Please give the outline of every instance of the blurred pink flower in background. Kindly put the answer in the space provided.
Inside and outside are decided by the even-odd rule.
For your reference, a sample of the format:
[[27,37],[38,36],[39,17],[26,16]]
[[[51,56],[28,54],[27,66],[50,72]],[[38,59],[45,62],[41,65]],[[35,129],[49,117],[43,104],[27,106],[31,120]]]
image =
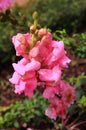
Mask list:
[[19,5],[17,6],[22,6],[26,5],[27,2],[31,0],[14,0],[12,6]]
[[9,8],[11,5],[13,1],[14,0],[0,0],[0,12],[1,12]]
[[31,128],[27,128],[26,130],[33,130]]

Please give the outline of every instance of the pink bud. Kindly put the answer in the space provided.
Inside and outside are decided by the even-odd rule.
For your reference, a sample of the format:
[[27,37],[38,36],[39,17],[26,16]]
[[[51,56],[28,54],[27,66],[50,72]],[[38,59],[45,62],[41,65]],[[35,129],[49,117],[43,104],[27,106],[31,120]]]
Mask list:
[[43,28],[41,28],[38,33],[38,37],[41,38],[45,35],[47,34],[47,29]]

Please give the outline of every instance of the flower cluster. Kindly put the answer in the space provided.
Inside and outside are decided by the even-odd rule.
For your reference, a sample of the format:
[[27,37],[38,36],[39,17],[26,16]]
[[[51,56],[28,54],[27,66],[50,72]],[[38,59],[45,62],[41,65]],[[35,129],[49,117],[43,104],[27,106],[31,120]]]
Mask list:
[[36,90],[37,86],[42,87],[43,87],[43,97],[47,99],[50,103],[45,113],[48,117],[52,119],[56,119],[59,115],[63,118],[65,118],[67,108],[74,102],[75,98],[75,91],[73,87],[66,82],[62,80],[61,81],[62,70],[63,68],[67,68],[71,60],[66,56],[66,52],[67,53],[64,48],[64,44],[63,41],[57,41],[53,40],[52,34],[45,29],[46,28],[36,29],[35,26],[31,26],[30,31],[30,33],[23,34],[19,33],[15,36],[13,36],[12,40],[14,47],[16,51],[16,55],[18,56],[22,56],[23,58],[17,63],[13,63],[13,67],[15,71],[12,77],[12,78],[9,79],[10,82],[15,85],[15,93],[22,94],[20,93],[24,93],[26,96],[31,97],[34,95],[34,90]]
[[0,0],[0,12],[4,11],[5,10],[10,7],[11,3],[12,5],[13,0]]

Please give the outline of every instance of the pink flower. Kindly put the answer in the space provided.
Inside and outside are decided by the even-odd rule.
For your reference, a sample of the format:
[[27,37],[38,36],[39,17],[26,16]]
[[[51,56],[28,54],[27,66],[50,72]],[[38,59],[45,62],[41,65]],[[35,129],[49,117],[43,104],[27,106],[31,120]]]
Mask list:
[[16,55],[18,56],[22,56],[26,58],[28,58],[29,51],[30,47],[29,49],[30,46],[31,36],[29,33],[24,34],[18,33],[17,35],[12,37],[12,41],[16,51]]
[[52,85],[51,87],[46,87],[44,91],[43,95],[45,98],[49,98],[47,99],[49,100],[55,96],[59,97],[57,98],[62,100],[63,100],[63,101],[67,107],[70,107],[71,104],[73,104],[76,98],[76,95],[75,90],[71,85],[64,81],[60,80],[60,81],[55,87],[54,85],[52,89]]
[[61,77],[61,71],[59,67],[57,66],[56,66],[51,69],[41,69],[38,71],[40,80],[43,81],[47,82],[45,83],[52,86],[56,86],[54,85],[58,84],[59,81]]
[[33,130],[31,128],[27,128],[26,130]]
[[66,107],[63,101],[58,99],[59,98],[55,97],[51,99],[52,101],[50,105],[48,107],[45,112],[45,116],[46,115],[50,118],[56,120],[57,116],[61,116],[63,118],[67,117],[66,116]]
[[5,10],[10,7],[11,3],[12,5],[13,0],[0,0],[0,12],[4,11]]
[[[17,63],[13,63],[14,70],[20,74],[20,75],[24,75],[27,73],[25,72],[31,71],[31,72],[35,70],[39,70],[40,68],[40,62],[37,61],[33,59],[32,58],[30,63],[27,59],[24,58]],[[32,74],[30,74],[30,77],[32,77]]]
[[17,72],[14,72],[12,78],[9,79],[9,81],[13,84],[18,84],[19,82],[20,77],[19,76]]
[[59,58],[58,63],[61,67],[66,68],[68,67],[68,64],[72,61],[65,55],[60,59]]
[[66,51],[64,49],[64,45],[63,41],[52,41],[52,45],[53,49],[52,50],[49,54],[48,57],[47,56],[44,62],[46,66],[47,64],[48,67],[52,67],[56,65],[59,65],[61,67],[67,67],[67,64],[70,63],[71,60],[66,56]]
[[67,83],[61,80],[57,85],[58,86],[46,86],[46,87],[43,93],[43,97],[47,98],[50,103],[49,107],[48,108],[45,113],[48,117],[52,119],[56,119],[58,115],[59,117],[59,115],[63,118],[65,118],[66,113],[66,109],[69,107],[70,107],[71,104],[73,104],[76,97],[75,95],[75,91],[74,88]]
[[32,97],[37,86],[37,85],[42,86],[43,86],[44,90],[43,95],[44,98],[47,98],[50,104],[47,109],[45,113],[49,118],[56,120],[57,117],[60,116],[63,118],[65,118],[66,114],[66,109],[74,102],[75,98],[75,92],[74,88],[67,83],[61,80],[61,76],[62,72],[61,71],[63,67],[67,68],[71,60],[66,56],[66,52],[64,48],[64,44],[63,41],[56,41],[52,39],[52,34],[46,31],[48,30],[44,29],[42,29],[38,30],[38,42],[36,38],[36,42],[33,42],[34,35],[29,33],[25,34],[18,33],[16,36],[13,36],[12,40],[17,54],[15,55],[25,57],[17,63],[13,63],[13,67],[15,71],[12,77],[8,80],[15,85],[15,93],[21,94],[22,93],[29,97]]
[[55,109],[53,105],[49,105],[45,112],[45,115],[52,119],[56,120],[57,116],[57,114]]
[[[26,86],[26,82],[22,80],[20,78],[18,84],[15,84],[15,93],[18,93],[19,94],[23,93],[25,89]],[[11,81],[11,80],[10,80]],[[12,83],[12,82],[11,82]]]
[[50,99],[50,98],[54,97],[55,93],[55,87],[49,86],[47,86],[44,91],[43,93],[43,97],[48,98],[46,99]]
[[[45,88],[43,93],[43,97],[47,98],[48,100],[52,98],[56,95],[58,95],[58,99],[60,94],[61,97],[60,93],[61,91],[60,85],[59,85],[61,81],[59,81],[59,83],[55,86],[46,86],[46,88]],[[62,89],[63,91],[63,88]]]
[[41,45],[44,46],[51,48],[52,36],[53,35],[49,32],[44,36],[42,37],[41,41]]
[[29,54],[31,58],[34,58],[39,61],[43,62],[44,60],[44,58],[45,60],[47,56],[48,56],[52,49],[51,42],[52,44],[52,37],[51,33],[48,32],[47,35],[42,38],[42,40],[36,42],[35,46],[31,49]]
[[75,90],[70,84],[66,83],[64,83],[65,87],[64,91],[61,91],[62,99],[65,103],[67,106],[68,107],[70,107],[71,104],[73,104],[76,98],[76,95]]
[[46,86],[43,93],[43,97],[47,98],[48,99],[49,99],[55,96],[56,95],[57,95],[59,99],[59,94],[62,98],[62,94],[61,93],[65,91],[66,87],[65,82],[64,83],[61,79],[58,83],[57,85],[56,83],[56,86],[49,85],[51,86],[47,85],[49,86],[46,85]]
[[34,60],[33,58],[32,61],[28,63],[28,60],[27,60],[23,58],[23,59],[18,62],[17,64],[15,63],[13,63],[13,66],[15,71],[12,77],[12,78],[9,79],[9,81],[15,85],[15,93],[21,94],[23,91],[25,95],[29,97],[32,97],[33,96],[33,92],[37,86],[36,69],[37,71],[40,67],[40,63],[39,62]]
[[36,90],[37,84],[37,80],[36,76],[34,77],[31,79],[30,79],[26,82],[26,86],[24,92],[25,96],[32,97],[34,93],[35,88]]

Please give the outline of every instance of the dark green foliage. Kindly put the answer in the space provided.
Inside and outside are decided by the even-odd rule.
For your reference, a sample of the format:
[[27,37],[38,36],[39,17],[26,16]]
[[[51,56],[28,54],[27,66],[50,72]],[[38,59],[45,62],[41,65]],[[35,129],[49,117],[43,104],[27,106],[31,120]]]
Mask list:
[[37,92],[34,97],[31,99],[27,98],[22,101],[16,101],[15,104],[12,104],[6,107],[0,107],[0,128],[9,128],[14,127],[19,128],[21,127],[23,123],[27,123],[29,124],[36,123],[34,124],[39,125],[43,118],[43,120],[47,119],[46,120],[48,124],[49,120],[48,121],[46,116],[44,116],[45,107],[46,108],[48,104],[46,100],[41,97]]
[[80,87],[84,84],[86,83],[86,75],[84,74],[82,74],[77,77],[73,77],[69,78],[69,82],[74,84],[75,88],[79,88]]
[[[67,114],[71,117],[70,121],[73,123],[70,123],[70,126],[75,125],[80,123],[78,122],[81,122],[86,121],[85,118],[86,120],[86,95],[85,97],[86,93],[85,89],[86,81],[86,75],[82,74],[81,75],[77,77],[73,77],[69,78],[68,79],[71,84],[75,84],[74,85],[76,92],[76,100],[74,104],[67,110]],[[80,125],[83,127],[84,127],[84,125]],[[84,128],[80,129],[80,130],[84,130],[82,129]],[[77,128],[79,127],[78,125]]]
[[66,46],[67,47],[69,47],[73,52],[74,50],[75,55],[81,58],[86,58],[86,33],[74,34],[72,36],[68,36],[68,35],[65,29],[61,30],[58,30],[53,33],[53,35],[54,39],[59,40],[63,40]]
[[85,58],[86,58],[86,33],[83,33],[79,34],[75,34],[72,36],[76,38],[77,41],[78,39],[78,43],[76,42],[75,46],[74,44],[74,49],[75,53],[78,57]]
[[86,2],[83,0],[70,0],[72,1],[68,0],[56,0],[58,1],[54,0],[44,0],[42,1],[38,0],[35,2],[34,0],[35,5],[34,10],[37,10],[39,14],[39,17],[41,25],[46,26],[50,28],[54,31],[58,29],[63,29],[64,27],[67,31],[68,32],[75,32],[79,30],[83,25],[84,23],[84,27],[83,28],[85,27],[86,7]]

